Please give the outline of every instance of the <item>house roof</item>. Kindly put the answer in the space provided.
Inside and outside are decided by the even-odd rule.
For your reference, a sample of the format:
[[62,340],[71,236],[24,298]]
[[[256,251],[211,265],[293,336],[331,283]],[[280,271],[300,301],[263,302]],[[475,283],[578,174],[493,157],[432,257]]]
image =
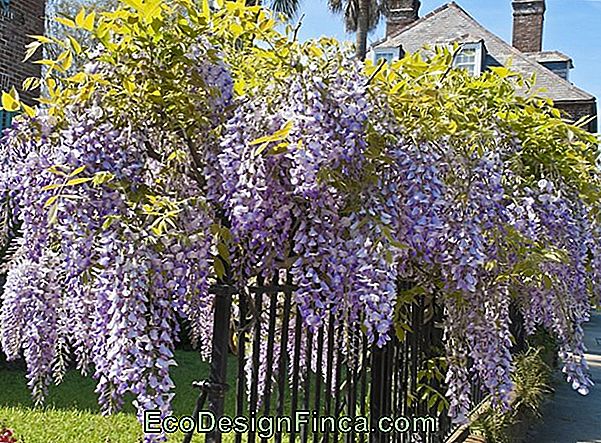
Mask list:
[[[485,28],[454,1],[438,8],[414,22],[399,33],[375,43],[371,48],[401,47],[405,52],[412,53],[420,50],[426,45],[484,40],[487,50],[487,55],[500,65],[508,66],[513,70],[526,76],[536,74],[536,87],[542,90],[539,95],[553,99],[557,102],[571,102],[594,101],[595,97],[557,75],[537,62],[536,56],[524,54]],[[561,53],[537,53],[540,54],[556,55]]]
[[568,56],[558,51],[540,51],[542,52],[525,53],[528,57],[532,58],[539,63],[563,62],[567,62],[571,68],[573,65],[573,60]]

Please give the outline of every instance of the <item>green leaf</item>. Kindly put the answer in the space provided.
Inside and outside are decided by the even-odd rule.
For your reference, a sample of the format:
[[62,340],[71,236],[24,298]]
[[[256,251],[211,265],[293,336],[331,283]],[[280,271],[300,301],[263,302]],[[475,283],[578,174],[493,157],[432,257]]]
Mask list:
[[27,90],[26,91],[35,89],[40,86],[40,82],[39,78],[35,77],[28,77],[23,81],[22,86],[23,90]]
[[53,42],[54,41],[50,38],[42,35],[29,35],[29,37],[33,38],[43,44],[48,44]]
[[87,15],[82,25],[83,29],[84,29],[88,31],[92,31],[94,26],[95,14],[93,10],[89,15]]
[[211,13],[211,9],[210,7],[209,0],[202,0],[202,13],[205,17],[209,18]]
[[48,223],[51,225],[55,223],[57,218],[58,208],[58,202],[55,202],[51,207],[48,213]]
[[428,409],[432,409],[435,404],[436,404],[437,398],[436,396],[432,395],[431,396],[428,401]]
[[244,94],[246,90],[246,83],[244,79],[240,78],[235,81],[234,86],[234,91],[235,91],[237,95],[244,95]]
[[221,226],[220,233],[221,238],[226,242],[230,242],[232,240],[232,236],[231,232],[227,227],[223,226]]
[[102,229],[108,229],[112,224],[116,218],[115,216],[107,216],[102,226]]
[[50,184],[43,187],[42,188],[43,191],[51,190],[61,188],[63,187],[63,184],[57,183],[53,184]]
[[82,28],[83,28],[83,24],[86,16],[86,13],[84,8],[81,8],[75,18],[75,23],[77,27]]
[[268,136],[261,137],[254,140],[249,143],[250,146],[261,145],[255,152],[254,155],[257,156],[261,154],[272,142],[278,142],[284,140],[289,134],[293,126],[294,122],[289,120],[281,129]]
[[72,171],[69,175],[69,177],[74,177],[84,171],[86,167],[84,164],[83,166],[79,167]]
[[157,236],[161,236],[167,229],[166,223],[164,218],[160,218],[155,221],[151,227],[151,231]]
[[445,407],[445,403],[442,401],[438,403],[437,410],[438,415],[441,415],[444,411]]
[[490,70],[500,77],[503,78],[509,77],[515,75],[514,73],[507,68],[503,66],[492,66],[494,67],[490,67]]
[[114,175],[111,173],[106,171],[102,171],[95,174],[92,180],[92,183],[96,186],[98,186],[111,181],[114,179]]
[[543,284],[546,290],[550,290],[553,286],[553,284],[552,280],[548,275],[544,274],[543,273],[542,278]]
[[223,263],[220,259],[219,257],[215,257],[214,262],[214,267],[216,274],[219,279],[222,279],[225,275],[225,268]]
[[48,168],[48,171],[54,174],[61,176],[66,177],[66,175],[61,168],[65,168],[61,165],[53,165]]
[[45,201],[44,208],[45,208],[51,205],[57,201],[59,196],[58,195],[54,195],[47,199],[46,203]]
[[11,94],[3,91],[1,100],[3,109],[10,112],[14,112],[20,109],[20,104],[19,99],[17,94],[11,90]]
[[72,28],[75,28],[76,26],[75,22],[73,20],[63,17],[59,17],[55,18],[56,23],[57,22]]
[[219,253],[219,255],[226,263],[230,264],[230,257],[229,250],[225,244],[221,242],[217,244],[217,248]]
[[220,225],[216,223],[212,223],[210,227],[210,231],[212,235],[216,235],[219,233],[220,229]]
[[91,177],[83,177],[79,178],[75,178],[70,180],[66,183],[66,186],[74,186],[88,182],[93,180],[93,178]]
[[232,23],[230,28],[234,37],[238,37],[239,36],[244,32],[244,28],[238,23],[234,22],[235,23]]
[[281,142],[283,143],[279,143],[275,146],[269,150],[269,155],[276,155],[285,153],[288,149],[289,143],[285,142]]
[[396,240],[392,235],[389,227],[385,225],[381,225],[381,229],[384,236],[390,245],[396,248],[401,249],[408,249],[408,246]]
[[80,43],[72,36],[69,35],[68,37],[71,45],[74,50],[75,50],[76,54],[80,54],[82,50]]
[[36,108],[33,108],[23,103],[22,102],[22,106],[24,110],[29,117],[35,117],[36,115]]
[[258,156],[260,155],[268,148],[269,144],[268,142],[264,142],[260,147],[255,150],[254,155],[254,156]]

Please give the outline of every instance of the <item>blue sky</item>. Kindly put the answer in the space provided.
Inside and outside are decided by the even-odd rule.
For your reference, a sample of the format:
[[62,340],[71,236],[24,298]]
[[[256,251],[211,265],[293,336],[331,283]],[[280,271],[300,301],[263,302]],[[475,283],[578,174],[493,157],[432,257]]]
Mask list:
[[[598,103],[601,99],[601,0],[546,0],[547,10],[545,17],[545,24],[543,45],[545,50],[560,50],[573,58],[575,67],[571,73],[571,81],[582,88],[598,97]],[[298,37],[305,39],[326,35],[342,39],[354,40],[354,36],[345,34],[342,19],[328,11],[327,0],[303,0],[300,12],[306,14]],[[473,17],[490,30],[507,41],[511,41],[512,13],[511,0],[455,0],[458,4],[468,11]],[[444,0],[422,0],[421,16],[446,3]],[[384,36],[384,22],[369,36],[372,42]]]

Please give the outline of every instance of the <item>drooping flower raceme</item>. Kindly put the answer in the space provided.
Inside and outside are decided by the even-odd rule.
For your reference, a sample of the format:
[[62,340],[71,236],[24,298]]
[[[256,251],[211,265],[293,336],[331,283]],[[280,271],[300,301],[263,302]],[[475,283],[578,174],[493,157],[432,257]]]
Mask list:
[[[197,182],[191,178],[193,167],[185,163],[174,171],[167,169],[168,155],[182,141],[179,133],[162,134],[162,138],[153,138],[157,128],[108,120],[106,110],[92,103],[87,109],[76,107],[70,109],[67,121],[76,122],[61,128],[53,118],[44,115],[17,123],[1,142],[5,153],[0,179],[0,191],[10,202],[23,233],[21,246],[8,272],[0,316],[2,325],[15,325],[2,328],[2,348],[9,358],[17,358],[22,349],[28,368],[29,383],[36,401],[42,401],[49,382],[61,378],[65,369],[63,354],[71,350],[79,368],[85,373],[93,366],[100,405],[109,414],[121,408],[125,394],[133,393],[140,418],[146,409],[160,409],[165,416],[169,413],[173,386],[169,373],[174,363],[173,350],[179,335],[179,318],[185,318],[191,326],[191,337],[205,356],[209,355],[213,296],[209,294],[213,239],[211,228],[215,218]],[[215,100],[213,112],[220,113],[231,98],[231,83],[224,82],[215,72],[225,72],[223,67],[200,69]],[[224,93],[215,89],[217,84],[226,88]],[[216,118],[206,124],[216,125]],[[115,75],[109,68],[106,75]]]

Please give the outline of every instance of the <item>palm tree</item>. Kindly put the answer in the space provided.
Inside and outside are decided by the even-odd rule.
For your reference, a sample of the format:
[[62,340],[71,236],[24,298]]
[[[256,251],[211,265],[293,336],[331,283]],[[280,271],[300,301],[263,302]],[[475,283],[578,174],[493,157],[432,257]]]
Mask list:
[[[356,33],[356,55],[360,60],[364,60],[367,52],[367,38],[368,32],[374,29],[377,25],[384,12],[385,0],[328,0],[328,6],[332,12],[343,15],[347,32]],[[301,0],[272,0],[271,7],[275,11],[283,13],[289,17],[294,16],[299,10]]]
[[334,12],[338,14],[342,14],[344,17],[346,31],[352,33],[356,33],[356,55],[360,60],[364,60],[367,50],[367,38],[368,32],[372,30],[377,26],[384,11],[384,2],[381,0],[328,0],[329,8]]

